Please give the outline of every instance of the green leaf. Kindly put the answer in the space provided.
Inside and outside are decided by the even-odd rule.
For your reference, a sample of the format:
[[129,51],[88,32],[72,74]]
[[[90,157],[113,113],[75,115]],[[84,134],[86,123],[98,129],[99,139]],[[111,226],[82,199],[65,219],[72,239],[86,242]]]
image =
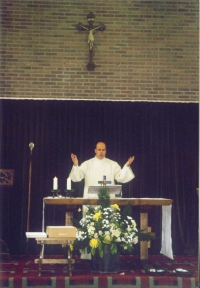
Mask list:
[[107,245],[111,244],[111,242],[105,239],[103,241],[104,244],[109,244]]
[[102,208],[106,208],[110,206],[110,198],[109,189],[106,187],[101,187],[99,190],[98,196],[99,198],[99,202],[102,207]]
[[142,241],[148,241],[156,239],[156,237],[155,236],[150,233],[152,232],[146,233],[144,233],[143,230],[141,230],[136,233],[138,237],[139,242]]
[[123,221],[128,218],[127,217],[127,216],[131,216],[132,210],[132,208],[130,204],[128,203],[123,209],[122,213],[121,214],[122,219],[121,217],[122,221]]
[[103,257],[103,253],[102,246],[100,246],[99,249],[99,254],[101,258]]
[[92,248],[91,251],[91,255],[92,253],[93,257],[96,251],[96,248]]
[[110,248],[111,254],[116,254],[118,252],[117,245],[115,243],[111,243]]

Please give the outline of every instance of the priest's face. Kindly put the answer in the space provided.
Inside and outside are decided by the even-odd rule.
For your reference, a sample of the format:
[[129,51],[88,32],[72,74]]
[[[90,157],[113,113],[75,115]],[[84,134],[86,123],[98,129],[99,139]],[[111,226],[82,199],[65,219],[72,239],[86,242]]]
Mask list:
[[106,153],[106,147],[105,143],[101,142],[100,142],[98,143],[97,143],[95,151],[96,157],[99,159],[103,159],[105,157]]

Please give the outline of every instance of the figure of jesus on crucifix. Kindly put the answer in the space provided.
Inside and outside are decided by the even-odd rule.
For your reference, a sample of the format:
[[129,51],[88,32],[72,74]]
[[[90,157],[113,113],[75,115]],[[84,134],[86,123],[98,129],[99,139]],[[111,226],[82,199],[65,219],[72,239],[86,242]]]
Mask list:
[[79,31],[87,30],[88,32],[88,40],[90,55],[90,61],[87,66],[88,68],[88,70],[94,70],[95,66],[93,62],[92,61],[92,54],[94,42],[94,36],[93,32],[96,31],[104,31],[106,27],[104,24],[100,23],[101,24],[96,27],[93,27],[94,18],[95,18],[94,14],[91,12],[90,12],[87,17],[88,23],[89,25],[84,26],[80,21],[76,26]]
[[88,30],[89,31],[88,38],[89,49],[91,50],[93,49],[94,39],[93,31],[97,30],[102,27],[103,24],[101,24],[98,26],[94,28],[90,27],[83,26],[81,23],[78,23],[79,27],[80,27],[84,30]]

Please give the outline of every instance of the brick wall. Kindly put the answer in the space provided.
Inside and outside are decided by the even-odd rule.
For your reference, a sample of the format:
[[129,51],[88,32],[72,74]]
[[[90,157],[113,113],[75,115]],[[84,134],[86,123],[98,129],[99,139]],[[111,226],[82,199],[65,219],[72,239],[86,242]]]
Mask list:
[[[1,11],[2,38],[1,47],[1,83],[0,98],[35,99],[72,99],[126,101],[163,101],[198,102],[198,68],[199,64],[198,57],[198,0],[179,1],[111,0],[65,0],[61,1],[51,0],[47,1],[11,0],[1,0]],[[87,66],[89,59],[89,50],[87,40],[89,31],[78,31],[75,26],[79,22],[87,25],[87,15],[91,10],[95,15],[94,27],[103,22],[106,26],[106,31],[94,31],[95,42],[93,50],[93,60],[96,66],[94,71],[88,71]]]

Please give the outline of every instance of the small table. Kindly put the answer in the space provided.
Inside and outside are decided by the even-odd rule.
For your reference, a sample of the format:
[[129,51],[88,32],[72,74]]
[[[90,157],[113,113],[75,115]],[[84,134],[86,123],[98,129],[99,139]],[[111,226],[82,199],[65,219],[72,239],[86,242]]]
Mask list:
[[63,248],[64,247],[67,247],[68,245],[73,243],[76,238],[74,237],[69,237],[67,238],[61,237],[57,238],[36,238],[37,244],[40,244],[41,246],[39,259],[35,259],[34,263],[39,264],[39,274],[37,275],[41,276],[41,268],[42,264],[68,264],[68,268],[69,276],[72,276],[72,264],[76,263],[75,262],[75,260],[71,258],[71,253],[70,249],[67,249],[68,255],[68,259],[44,259],[44,245],[55,244],[61,244]]

